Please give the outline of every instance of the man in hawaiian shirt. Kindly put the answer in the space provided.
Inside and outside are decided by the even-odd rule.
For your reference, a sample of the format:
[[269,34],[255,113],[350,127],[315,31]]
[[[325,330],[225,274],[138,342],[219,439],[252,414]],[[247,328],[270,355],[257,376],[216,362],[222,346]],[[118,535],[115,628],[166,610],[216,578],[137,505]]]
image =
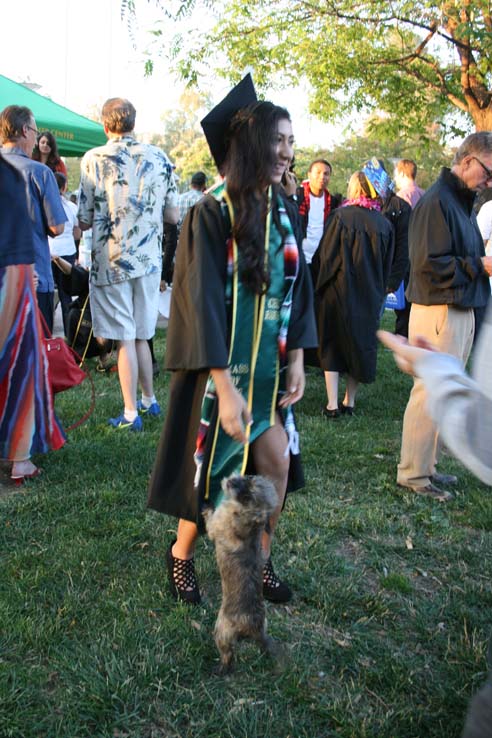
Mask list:
[[[102,108],[102,120],[108,140],[106,145],[87,151],[81,163],[81,176],[78,217],[83,230],[93,228],[90,297],[94,334],[99,337],[118,341],[118,372],[124,403],[124,413],[108,421],[112,427],[142,431],[142,415],[158,416],[160,409],[153,392],[152,360],[147,340],[154,336],[158,312],[159,286],[161,275],[161,243],[164,221],[174,224],[178,221],[177,193],[170,161],[163,151],[154,146],[138,142],[133,135],[136,111],[128,99],[110,98]],[[137,402],[137,381],[141,382],[142,398]]]

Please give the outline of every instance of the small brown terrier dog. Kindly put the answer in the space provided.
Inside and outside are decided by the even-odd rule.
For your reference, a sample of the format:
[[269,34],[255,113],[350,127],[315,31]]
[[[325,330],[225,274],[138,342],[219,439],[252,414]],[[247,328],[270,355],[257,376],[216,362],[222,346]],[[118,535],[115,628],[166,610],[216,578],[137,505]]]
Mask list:
[[262,589],[264,560],[261,548],[261,537],[270,516],[279,502],[273,484],[267,479],[257,476],[232,476],[222,481],[225,498],[215,511],[209,509],[204,512],[207,534],[215,543],[216,557],[222,583],[222,602],[215,626],[214,637],[220,656],[222,674],[232,670],[235,643],[241,638],[249,638],[255,640],[263,651],[273,655],[278,652],[274,640],[266,634],[265,608]]

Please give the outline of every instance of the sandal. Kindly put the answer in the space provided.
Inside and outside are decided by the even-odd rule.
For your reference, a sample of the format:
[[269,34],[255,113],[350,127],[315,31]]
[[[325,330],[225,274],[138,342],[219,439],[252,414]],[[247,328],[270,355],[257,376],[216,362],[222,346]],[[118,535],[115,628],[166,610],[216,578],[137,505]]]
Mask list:
[[172,553],[172,549],[176,539],[170,545],[166,552],[166,562],[171,593],[175,600],[184,602],[190,604],[199,604],[201,600],[199,588],[194,566],[194,558],[185,560],[174,557]]
[[27,473],[22,475],[11,475],[11,481],[13,482],[14,486],[19,487],[23,485],[25,480],[29,479],[33,479],[38,477],[42,475],[42,470],[36,467],[31,473]]
[[341,403],[339,406],[339,410],[342,415],[354,416],[354,407]]
[[263,568],[263,597],[271,602],[282,603],[288,602],[292,596],[292,592],[289,586],[278,578],[274,571],[271,559],[269,557]]

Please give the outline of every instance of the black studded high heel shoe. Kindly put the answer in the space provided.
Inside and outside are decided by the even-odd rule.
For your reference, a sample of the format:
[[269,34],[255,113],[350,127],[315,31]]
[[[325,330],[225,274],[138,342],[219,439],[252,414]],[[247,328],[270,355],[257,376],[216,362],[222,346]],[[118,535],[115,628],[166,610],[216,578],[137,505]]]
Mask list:
[[280,580],[275,573],[272,563],[271,558],[269,558],[263,568],[263,597],[271,602],[282,603],[288,602],[292,597],[292,592],[288,585]]
[[173,556],[172,549],[176,541],[174,540],[170,545],[166,552],[166,562],[171,593],[174,599],[194,605],[200,603],[201,599],[200,592],[194,566],[194,558],[188,559],[180,559]]

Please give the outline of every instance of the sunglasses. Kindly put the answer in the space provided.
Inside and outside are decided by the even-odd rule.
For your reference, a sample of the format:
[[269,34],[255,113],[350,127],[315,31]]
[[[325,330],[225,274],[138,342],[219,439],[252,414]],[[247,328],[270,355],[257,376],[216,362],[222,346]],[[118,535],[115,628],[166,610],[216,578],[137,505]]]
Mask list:
[[481,166],[485,173],[487,177],[487,180],[492,180],[492,170],[485,165],[480,159],[475,156],[471,157],[478,162]]

